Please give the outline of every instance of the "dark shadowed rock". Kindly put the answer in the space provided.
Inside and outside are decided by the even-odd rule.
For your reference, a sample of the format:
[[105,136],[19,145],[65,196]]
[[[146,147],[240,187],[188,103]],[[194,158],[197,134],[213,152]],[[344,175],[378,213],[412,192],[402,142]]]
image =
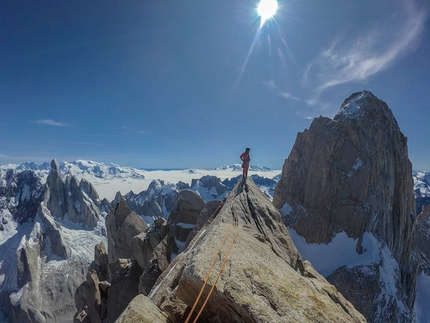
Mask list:
[[139,278],[142,274],[142,270],[135,260],[119,259],[113,263],[109,263],[109,267],[111,280],[111,285],[109,289],[107,303],[107,323],[114,323],[116,320],[125,309],[134,297],[138,295]]
[[59,218],[63,219],[64,215],[67,211],[66,198],[65,185],[63,181],[60,169],[55,159],[51,161],[51,170],[49,174],[47,179],[46,184],[50,189],[50,193],[48,201],[46,207],[50,210],[52,215]]
[[[285,210],[285,222],[309,243],[329,243],[337,233],[344,232],[351,238],[357,239],[357,253],[363,253],[362,239],[365,232],[370,232],[382,245],[386,245],[398,264],[398,271],[392,278],[396,281],[393,295],[386,296],[392,300],[387,301],[384,295],[372,298],[374,302],[369,308],[368,303],[353,297],[352,293],[348,294],[349,299],[362,313],[368,313],[367,319],[379,321],[386,317],[397,317],[398,323],[412,319],[416,285],[416,272],[418,261],[413,234],[415,206],[411,163],[408,158],[407,139],[401,132],[395,119],[387,104],[374,96],[371,92],[363,91],[352,95],[343,103],[340,110],[333,120],[325,117],[314,119],[308,130],[298,134],[293,148],[282,169],[282,176],[275,190],[273,202],[276,207]],[[358,281],[366,281],[369,285],[365,289],[372,289],[375,278],[360,274],[360,267],[353,271],[345,267],[342,275],[338,271],[332,281],[343,290],[354,289]],[[384,293],[384,285],[381,280],[379,292]],[[341,284],[341,276],[348,280]],[[357,273],[356,280],[350,279]]]

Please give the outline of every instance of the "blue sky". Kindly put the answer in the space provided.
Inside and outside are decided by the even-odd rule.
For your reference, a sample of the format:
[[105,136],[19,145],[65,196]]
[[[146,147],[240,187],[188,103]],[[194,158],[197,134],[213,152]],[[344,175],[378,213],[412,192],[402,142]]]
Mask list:
[[86,159],[142,168],[210,168],[239,162],[239,154],[247,147],[251,148],[252,164],[280,169],[288,156],[298,133],[309,127],[312,119],[320,115],[333,117],[346,97],[357,91],[370,90],[392,109],[402,131],[408,137],[409,155],[415,170],[430,170],[429,128],[430,110],[430,33],[428,0],[308,0],[280,1],[276,16],[261,28],[256,9],[258,1],[245,0],[81,1],[14,1],[4,0],[0,9],[0,164],[30,161],[41,163],[53,159],[69,161]]

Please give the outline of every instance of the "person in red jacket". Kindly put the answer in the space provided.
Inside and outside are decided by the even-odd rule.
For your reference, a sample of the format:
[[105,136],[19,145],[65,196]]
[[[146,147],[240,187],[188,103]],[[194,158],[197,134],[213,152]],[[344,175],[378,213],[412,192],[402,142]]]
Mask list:
[[249,154],[250,148],[246,148],[246,151],[244,152],[240,155],[240,159],[241,159],[243,163],[242,162],[243,174],[243,178],[246,179],[248,174],[249,165],[250,161],[250,157]]

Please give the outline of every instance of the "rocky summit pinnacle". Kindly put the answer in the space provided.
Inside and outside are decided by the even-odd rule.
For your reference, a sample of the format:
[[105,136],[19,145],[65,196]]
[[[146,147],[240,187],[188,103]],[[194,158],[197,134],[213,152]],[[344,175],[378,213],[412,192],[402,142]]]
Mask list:
[[[173,322],[184,322],[189,315],[193,319],[201,312],[199,321],[210,322],[365,322],[364,318],[339,292],[314,270],[310,263],[302,260],[281,220],[281,215],[255,184],[249,178],[245,187],[238,183],[211,218],[190,243],[187,249],[176,257],[160,277],[148,296],[168,317]],[[199,290],[203,292],[199,298]],[[128,316],[125,311],[122,316]],[[133,307],[129,311],[133,313]]]
[[[394,282],[393,288],[388,289],[383,275],[379,274],[388,263],[382,261],[374,264],[376,269],[347,267],[338,270],[327,279],[333,281],[345,295],[369,321],[377,322],[391,316],[393,322],[406,322],[412,318],[416,284],[416,272],[418,264],[416,249],[413,244],[415,208],[415,202],[413,190],[412,165],[408,158],[407,139],[401,132],[393,115],[387,104],[367,90],[353,94],[345,100],[334,119],[322,117],[313,120],[310,127],[303,132],[298,134],[294,145],[282,168],[282,176],[275,190],[273,202],[277,208],[284,210],[284,221],[309,243],[317,244],[330,242],[339,233],[345,233],[349,237],[357,241],[355,253],[362,254],[366,251],[363,245],[363,236],[367,232],[377,239],[380,246],[378,253],[382,255],[382,246],[386,246],[396,262],[390,276]],[[368,293],[353,293],[357,289],[372,286]],[[368,273],[379,273],[374,275]]]

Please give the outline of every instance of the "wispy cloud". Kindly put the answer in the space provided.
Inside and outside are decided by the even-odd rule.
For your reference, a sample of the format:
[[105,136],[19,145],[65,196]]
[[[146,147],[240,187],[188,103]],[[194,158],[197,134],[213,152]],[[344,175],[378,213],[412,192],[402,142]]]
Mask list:
[[321,52],[314,61],[309,64],[303,79],[304,86],[314,89],[314,94],[310,101],[314,101],[325,89],[344,83],[365,80],[371,76],[386,69],[391,66],[399,59],[415,51],[421,41],[428,12],[418,9],[412,1],[402,1],[398,11],[391,17],[360,34],[358,38],[352,39],[345,37],[337,37],[328,48]]
[[120,131],[120,134],[123,135],[145,135],[150,133],[149,131],[143,130],[133,129],[129,127],[125,126],[123,126]]
[[70,125],[66,123],[56,121],[49,119],[39,119],[41,120],[32,121],[39,124],[44,124],[53,126],[64,127],[69,127]]

